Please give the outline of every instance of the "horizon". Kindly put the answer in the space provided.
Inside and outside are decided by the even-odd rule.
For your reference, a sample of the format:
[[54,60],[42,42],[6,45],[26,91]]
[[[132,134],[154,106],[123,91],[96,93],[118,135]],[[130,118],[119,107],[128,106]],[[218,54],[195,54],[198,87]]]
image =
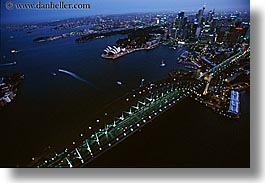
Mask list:
[[[180,11],[184,11],[186,13],[194,13],[197,11],[189,10],[191,11],[180,10],[178,11],[174,11],[176,12],[170,11],[163,11],[145,12],[137,12],[123,13],[119,13],[101,14],[96,14],[84,16],[72,17],[50,20],[30,21],[32,22],[19,22],[5,23],[1,23],[2,26],[11,25],[17,25],[32,24],[36,24],[49,23],[63,21],[73,19],[79,19],[91,17],[103,16],[101,17],[114,16],[130,15],[145,14],[153,14],[166,13],[164,14],[172,13],[176,13]],[[240,10],[234,9],[236,10],[215,10],[215,13],[230,13],[240,11],[248,11],[246,10]]]
[[[228,0],[217,0],[213,2],[209,0],[207,1],[195,0],[197,1],[189,0],[182,1],[181,5],[179,4],[180,0],[152,0],[146,0],[140,3],[140,0],[129,0],[125,3],[121,0],[111,0],[112,6],[106,3],[107,0],[93,0],[87,1],[79,0],[75,1],[69,0],[65,0],[62,2],[69,3],[88,3],[91,5],[91,9],[81,10],[70,10],[72,9],[64,10],[47,10],[25,9],[17,9],[7,10],[5,6],[6,6],[6,2],[10,0],[5,0],[1,2],[1,25],[12,24],[42,23],[47,22],[51,22],[64,20],[74,18],[79,18],[95,16],[104,16],[115,15],[151,13],[174,12],[182,11],[187,12],[195,12],[202,8],[205,3],[206,7],[206,12],[215,9],[216,12],[229,11],[250,11],[250,0],[236,0],[231,2]],[[39,1],[20,0],[19,3],[37,3]],[[50,0],[42,0],[41,3],[46,3],[50,2]],[[63,0],[54,0],[51,2],[57,3]],[[14,4],[19,2],[16,0],[11,0]],[[126,6],[126,9],[122,8]],[[177,6],[172,6],[176,4]]]

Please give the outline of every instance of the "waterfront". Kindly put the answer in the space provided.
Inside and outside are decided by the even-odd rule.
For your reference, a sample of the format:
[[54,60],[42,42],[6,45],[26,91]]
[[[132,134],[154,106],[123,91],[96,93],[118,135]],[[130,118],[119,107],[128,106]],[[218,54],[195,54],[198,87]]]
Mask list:
[[[1,116],[3,128],[8,129],[1,134],[2,139],[7,139],[3,142],[3,146],[8,149],[13,149],[12,151],[4,152],[2,157],[11,157],[5,158],[0,162],[10,162],[10,166],[17,162],[21,163],[39,153],[46,147],[50,145],[56,145],[62,148],[73,139],[73,135],[78,135],[84,124],[87,126],[91,125],[96,126],[95,122],[89,119],[97,109],[114,100],[131,89],[139,86],[143,77],[147,82],[166,77],[171,68],[179,66],[176,62],[176,52],[167,48],[161,47],[159,49],[165,50],[160,53],[151,50],[147,52],[142,51],[133,53],[117,60],[117,62],[111,62],[100,58],[101,53],[107,44],[113,44],[117,38],[122,36],[115,36],[103,39],[94,40],[80,44],[76,43],[72,38],[39,44],[32,42],[33,38],[47,30],[40,31],[27,36],[26,32],[16,32],[13,39],[8,38],[15,33],[2,33],[3,39],[2,38],[3,53],[6,57],[6,61],[16,59],[17,65],[10,67],[1,67],[1,73],[7,74],[18,71],[24,73],[25,79],[21,88],[15,101],[6,108],[1,111]],[[60,67],[71,71],[95,85],[97,89],[92,88],[92,87],[61,73],[57,73],[55,77],[51,73],[56,72]],[[16,49],[21,51],[18,55],[10,55],[9,51],[16,44]],[[160,68],[160,63],[162,58],[167,60],[167,68]],[[125,83],[121,88],[115,84],[117,80],[121,80]],[[17,156],[18,149],[27,149],[27,151],[23,151]],[[142,57],[150,57],[144,61]]]
[[[198,168],[202,167],[206,168],[213,167],[217,168],[228,167],[249,167],[250,163],[249,159],[250,155],[250,142],[249,137],[250,133],[249,128],[249,105],[244,106],[242,110],[243,115],[241,120],[229,120],[217,114],[193,100],[189,98],[178,104],[173,108],[162,115],[146,126],[139,132],[133,135],[124,142],[115,147],[93,161],[88,167],[127,167],[131,168],[138,167],[174,167],[187,168],[191,167]],[[244,93],[241,101],[245,104],[249,104],[249,94]]]
[[[28,35],[24,32],[15,33],[15,39],[9,40],[10,34],[4,33],[3,43],[8,43],[3,49],[7,59],[16,59],[17,65],[10,67],[1,68],[1,73],[7,73],[17,71],[25,73],[25,80],[16,100],[1,112],[1,116],[3,128],[8,129],[1,134],[2,139],[6,139],[3,143],[3,147],[13,150],[2,152],[2,157],[5,157],[1,162],[8,166],[14,166],[14,164],[23,164],[33,156],[38,154],[45,148],[50,145],[61,149],[65,148],[66,144],[72,141],[74,136],[78,136],[81,131],[86,127],[90,126],[97,127],[93,116],[97,109],[109,103],[134,88],[138,87],[142,78],[145,78],[146,82],[158,80],[168,76],[169,71],[181,67],[177,62],[177,56],[183,52],[180,50],[175,50],[162,46],[150,51],[141,51],[129,54],[114,61],[105,60],[100,58],[103,49],[108,45],[114,44],[117,39],[124,36],[113,36],[102,39],[94,40],[79,44],[74,42],[74,39],[70,38],[43,43],[33,43],[32,39],[42,32],[37,31],[31,35]],[[193,128],[192,123],[200,123],[199,119],[197,115],[193,115],[193,120],[188,118],[186,112],[181,112],[176,109],[173,114],[163,118],[162,116],[155,121],[162,125],[166,120],[167,122],[163,128],[157,127],[151,127],[154,123],[150,123],[147,128],[156,128],[153,133],[151,130],[145,134],[145,138],[149,136],[155,142],[160,140],[156,138],[156,129],[160,132],[162,136],[167,136],[170,130],[182,131],[182,125],[185,121],[189,121],[190,126],[185,129],[196,136],[202,133]],[[213,130],[208,133],[209,138],[222,123],[231,123],[241,125],[244,131],[249,131],[248,125],[249,119],[243,117],[240,123],[236,121],[223,118],[213,113],[209,113],[207,109],[202,106],[192,107],[197,105],[190,102],[186,103],[178,104],[175,109],[185,108],[186,104],[190,109],[190,114],[199,110],[202,117],[207,113],[209,117],[206,122],[214,125]],[[55,72],[60,68],[67,69],[90,82],[95,88],[68,76],[58,73],[55,77],[51,73]],[[160,144],[150,144],[150,151],[146,149],[144,154],[156,151],[160,154],[168,150],[157,148],[165,144],[162,140]],[[8,54],[9,50],[13,48],[13,44],[17,46],[16,49],[22,52],[14,56]],[[155,166],[165,165],[166,161],[154,160]],[[246,145],[249,134],[245,132],[242,144]],[[130,142],[140,144],[139,139],[132,136]],[[179,141],[175,141],[174,139],[168,143],[173,147],[178,145]],[[160,63],[163,58],[167,65],[164,69],[160,67]],[[124,85],[120,87],[115,84],[119,80],[123,81]],[[174,156],[170,157],[167,158],[174,160],[179,158]],[[185,138],[187,134],[180,134],[180,138]],[[233,144],[233,133],[230,133],[231,140]],[[109,162],[113,157],[115,161],[115,156],[109,156]],[[225,129],[230,131],[228,124]],[[218,142],[221,143],[221,133]],[[186,139],[181,143],[188,143]],[[195,146],[196,142],[189,142]],[[170,123],[174,123],[174,129],[173,127]],[[207,128],[203,134],[207,133]],[[125,140],[122,144],[127,144]],[[177,125],[180,120],[180,126]],[[131,151],[135,151],[132,147]],[[207,150],[207,147],[202,148]]]
[[102,53],[101,57],[107,59],[112,59],[114,60],[126,55],[137,51],[143,51],[150,50],[156,48],[159,44],[153,46],[152,47],[144,48],[128,49],[126,51],[118,53],[114,55],[110,56],[103,54]]

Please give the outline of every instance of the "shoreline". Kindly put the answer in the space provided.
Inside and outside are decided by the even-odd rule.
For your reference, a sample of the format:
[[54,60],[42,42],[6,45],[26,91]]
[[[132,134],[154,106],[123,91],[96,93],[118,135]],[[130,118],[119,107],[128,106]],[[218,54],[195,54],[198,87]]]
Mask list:
[[160,43],[153,45],[150,47],[145,48],[141,48],[129,49],[123,52],[118,53],[118,54],[113,55],[109,56],[111,55],[107,55],[103,53],[101,56],[102,58],[106,59],[110,59],[114,60],[126,55],[137,51],[146,50],[150,50],[155,48],[160,45],[158,44]]
[[6,76],[0,77],[0,110],[10,103],[12,103],[15,98],[16,97],[19,86],[24,78],[24,75],[20,73],[15,73],[10,76]]

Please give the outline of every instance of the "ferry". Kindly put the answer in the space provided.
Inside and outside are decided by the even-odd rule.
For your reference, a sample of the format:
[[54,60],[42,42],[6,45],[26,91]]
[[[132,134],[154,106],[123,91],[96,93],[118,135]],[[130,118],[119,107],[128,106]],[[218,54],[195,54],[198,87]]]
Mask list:
[[18,51],[14,49],[13,48],[10,52],[13,54],[20,52]]
[[165,67],[166,65],[162,59],[161,65],[160,63],[160,67]]
[[122,86],[122,82],[120,81],[115,82],[118,84],[116,85]]

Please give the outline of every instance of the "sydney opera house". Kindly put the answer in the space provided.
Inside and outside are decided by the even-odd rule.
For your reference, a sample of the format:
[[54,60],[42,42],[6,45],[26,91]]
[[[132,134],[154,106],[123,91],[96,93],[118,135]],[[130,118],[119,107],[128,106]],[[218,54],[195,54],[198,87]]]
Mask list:
[[124,52],[125,50],[125,48],[122,48],[114,46],[113,47],[109,46],[104,50],[104,54],[107,55],[111,55],[109,56],[114,55],[115,55],[121,52]]

